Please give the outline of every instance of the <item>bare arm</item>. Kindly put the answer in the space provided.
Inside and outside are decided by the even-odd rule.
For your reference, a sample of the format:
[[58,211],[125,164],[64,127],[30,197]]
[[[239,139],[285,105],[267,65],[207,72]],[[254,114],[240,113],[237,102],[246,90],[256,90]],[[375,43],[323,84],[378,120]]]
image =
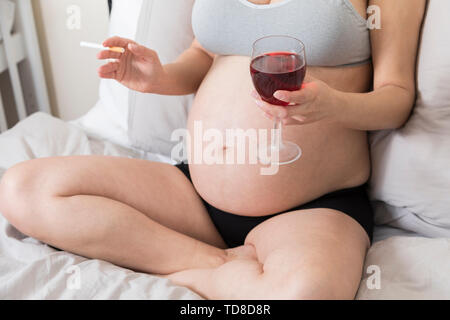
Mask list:
[[358,130],[376,130],[397,128],[403,125],[410,115],[414,103],[416,91],[415,84],[415,70],[419,36],[425,10],[426,0],[370,0],[370,4],[378,5],[381,10],[382,29],[371,31],[371,35],[374,75],[374,91],[367,93],[350,93],[337,90],[317,79],[304,84],[301,90],[291,92],[287,91],[279,91],[274,94],[275,98],[295,104],[288,107],[279,107],[270,105],[264,102],[255,94],[256,103],[268,114],[280,117],[285,124],[298,125],[303,125],[327,119],[338,123],[347,128]]
[[338,92],[336,102],[343,107],[338,120],[347,127],[363,130],[373,130],[397,128],[403,125],[409,116],[415,101],[415,72],[419,35],[425,10],[426,0],[371,0],[370,4],[380,5],[382,18],[382,29],[371,31],[371,37],[374,72],[374,91],[366,94],[348,93]]
[[196,92],[211,66],[213,61],[214,55],[202,48],[198,41],[194,40],[190,48],[185,51],[175,62],[163,66],[160,61],[157,52],[144,46],[138,44],[132,40],[118,37],[113,37],[104,41],[103,45],[106,47],[112,47],[116,46],[126,48],[124,54],[105,50],[98,54],[98,59],[115,59],[115,61],[110,62],[102,66],[98,69],[99,77],[107,79],[114,79],[130,89],[146,93],[152,93],[166,95],[184,95]]
[[195,39],[190,48],[183,53],[174,63],[168,64],[163,66],[166,76],[165,75],[166,82],[159,94],[172,95],[182,95],[194,93],[196,92],[211,66],[213,61],[214,55],[208,52],[199,44]]

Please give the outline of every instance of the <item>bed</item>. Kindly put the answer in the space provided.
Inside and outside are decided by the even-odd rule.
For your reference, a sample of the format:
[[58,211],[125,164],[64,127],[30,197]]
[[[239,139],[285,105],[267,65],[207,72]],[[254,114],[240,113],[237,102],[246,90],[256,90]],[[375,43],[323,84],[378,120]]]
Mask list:
[[[167,152],[171,147],[170,142],[164,139],[168,132],[183,122],[188,109],[190,98],[172,98],[163,101],[161,97],[140,96],[117,87],[111,82],[103,82],[101,88],[100,101],[87,115],[77,121],[65,122],[43,112],[35,113],[0,135],[0,176],[11,166],[22,161],[40,157],[76,155],[103,155],[136,158],[173,163]],[[170,281],[153,275],[134,272],[101,260],[89,259],[53,248],[41,242],[20,233],[0,215],[0,299],[190,299],[199,300],[203,298],[186,288],[175,286]],[[396,204],[382,198],[384,194],[390,194],[387,188],[377,188],[377,195],[374,204],[380,217],[392,219],[379,219],[374,235],[374,243],[368,252],[359,289],[356,298],[361,300],[370,299],[450,299],[450,226],[446,220],[450,215],[450,207],[444,207],[448,214],[436,224],[436,228],[428,233],[430,222],[402,224],[406,217],[419,215],[403,215],[401,219],[395,219],[387,213],[383,215],[383,210]],[[114,1],[116,13],[132,10],[147,22],[141,27],[148,31],[151,27],[145,8],[154,15],[153,24],[164,31],[164,17],[161,10],[180,15],[176,20],[187,25],[189,21],[181,17],[182,7],[192,5],[193,0],[172,0],[164,9],[161,1],[149,0],[141,3],[137,0],[131,6],[128,0]],[[171,27],[170,34],[159,40],[139,31],[136,25],[126,28],[119,26],[123,36],[136,36],[139,42],[162,45],[181,31]],[[178,104],[177,109],[172,109],[170,116],[161,112],[164,125],[153,123],[140,123],[141,119],[147,119],[151,116],[145,113],[150,103],[154,108],[153,113],[166,104]],[[387,153],[382,149],[393,132],[375,138],[374,156]],[[445,12],[441,6],[449,7],[447,0],[430,0],[435,4],[432,10]],[[165,50],[164,59],[170,60],[177,52]],[[375,165],[375,177],[382,177],[382,171]],[[188,45],[191,39],[186,36],[178,42]],[[427,92],[421,88],[422,99],[426,100]],[[399,209],[409,210],[406,203]],[[174,113],[177,120],[170,120]],[[450,98],[445,105],[450,107]],[[450,114],[442,112],[440,117]],[[441,202],[446,205],[444,196]],[[402,141],[406,138],[403,132]],[[446,177],[445,172],[439,175]],[[437,61],[426,57],[430,61]],[[120,100],[125,95],[126,99]]]
[[[186,288],[174,286],[167,280],[155,276],[131,271],[104,261],[87,259],[83,257],[55,249],[45,244],[21,234],[0,215],[0,299],[202,299],[198,295]],[[357,299],[450,299],[450,239],[441,238],[433,239],[422,237],[416,234],[389,227],[380,227],[375,230],[374,243],[368,254],[363,276]],[[42,112],[34,114],[13,128],[0,136],[0,150],[9,150],[0,154],[0,175],[12,164],[32,158],[59,155],[86,155],[91,154],[138,158],[160,161],[165,161],[160,155],[140,152],[91,136],[75,123],[67,123]],[[372,279],[378,269],[381,273],[380,284]],[[79,286],[75,280],[79,277]]]

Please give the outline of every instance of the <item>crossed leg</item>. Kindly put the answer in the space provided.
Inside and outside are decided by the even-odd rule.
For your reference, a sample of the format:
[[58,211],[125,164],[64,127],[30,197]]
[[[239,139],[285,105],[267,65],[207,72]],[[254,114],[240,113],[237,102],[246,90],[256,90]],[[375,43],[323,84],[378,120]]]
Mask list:
[[87,257],[105,260],[124,267],[145,272],[165,274],[191,268],[203,266],[217,266],[226,259],[225,244],[208,215],[202,201],[192,185],[182,173],[172,165],[135,159],[99,156],[76,156],[44,158],[23,162],[9,169],[0,182],[0,212],[21,232],[58,248]]
[[150,273],[166,275],[176,284],[183,285],[210,299],[323,299],[327,298],[352,299],[355,295],[361,276],[364,258],[369,242],[364,230],[356,221],[342,213],[326,209],[296,211],[276,216],[259,225],[248,234],[244,246],[225,250],[225,244],[215,228],[192,184],[174,166],[133,159],[91,156],[38,159],[20,164],[7,171],[0,183],[0,212],[22,232],[56,247],[88,257],[102,259],[129,268]]
[[187,286],[206,298],[213,299],[354,299],[361,279],[365,256],[369,243],[368,237],[364,230],[355,220],[340,212],[328,209],[310,209],[291,212],[276,216],[255,227],[247,236],[244,246],[232,249],[237,258],[216,268],[187,270],[167,276],[176,284]]

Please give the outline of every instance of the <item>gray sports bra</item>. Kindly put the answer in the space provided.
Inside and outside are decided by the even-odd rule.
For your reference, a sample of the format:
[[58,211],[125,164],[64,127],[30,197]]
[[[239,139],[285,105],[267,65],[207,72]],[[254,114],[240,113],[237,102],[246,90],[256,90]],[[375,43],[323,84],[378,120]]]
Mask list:
[[195,36],[202,46],[209,51],[221,55],[234,55],[251,56],[253,42],[264,36],[271,35],[287,35],[300,39],[305,45],[308,64],[312,66],[337,66],[362,63],[370,60],[371,52],[369,33],[366,22],[355,9],[349,0],[286,0],[278,3],[263,5],[257,5],[245,0],[195,0],[192,17],[192,24]]

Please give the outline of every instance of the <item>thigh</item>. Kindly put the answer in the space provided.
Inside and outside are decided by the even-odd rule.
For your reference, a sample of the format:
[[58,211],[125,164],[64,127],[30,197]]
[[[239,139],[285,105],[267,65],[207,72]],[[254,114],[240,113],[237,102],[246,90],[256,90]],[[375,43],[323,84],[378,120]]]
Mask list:
[[220,247],[226,246],[208,214],[201,199],[190,182],[178,168],[169,164],[147,161],[147,160],[102,156],[73,156],[36,159],[22,164],[28,172],[28,177],[32,179],[37,193],[60,197],[68,197],[76,195],[89,195],[106,197],[123,203],[134,208],[160,224],[187,235],[210,244]]
[[341,212],[329,209],[311,209],[295,211],[276,216],[255,227],[248,235],[245,242],[254,246],[258,260],[263,266],[265,276],[269,279],[268,283],[276,283],[283,288],[294,288],[298,294],[300,298],[313,299],[354,299],[361,279],[365,256],[369,245],[369,240],[365,231],[355,220]]

